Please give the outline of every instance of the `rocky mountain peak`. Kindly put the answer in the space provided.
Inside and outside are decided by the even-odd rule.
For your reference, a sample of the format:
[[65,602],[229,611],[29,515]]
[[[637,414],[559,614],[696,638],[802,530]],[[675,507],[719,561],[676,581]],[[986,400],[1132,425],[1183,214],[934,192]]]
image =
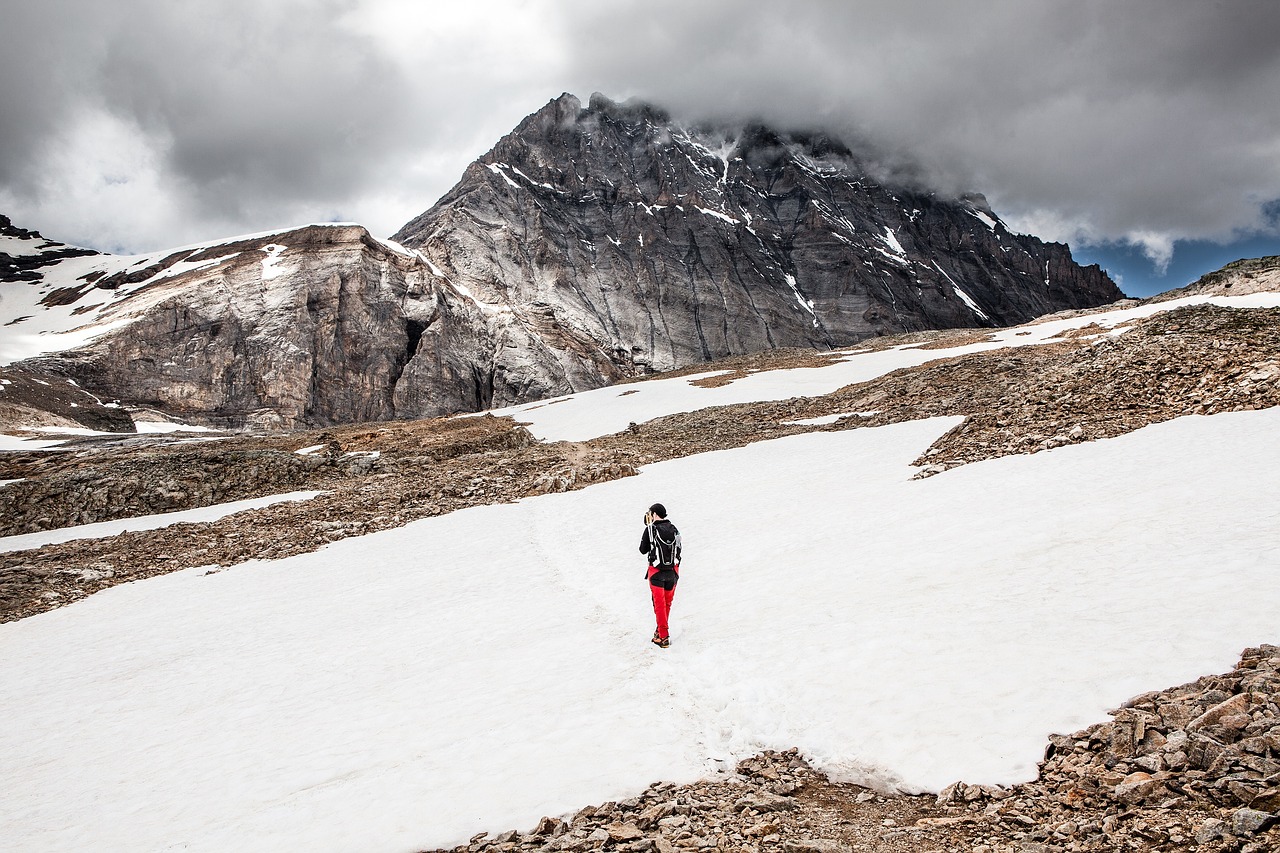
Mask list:
[[778,347],[832,347],[883,334],[942,327],[1007,325],[1055,310],[1101,305],[1123,296],[1100,269],[1076,266],[1067,248],[1009,232],[979,193],[957,200],[872,180],[851,148],[826,133],[780,131],[758,123],[735,128],[682,126],[656,106],[638,102],[617,103],[597,93],[584,110],[574,96],[564,94],[527,119],[480,159],[437,205],[406,225],[394,238],[422,252],[449,278],[490,304],[507,306],[515,317],[541,316],[576,342],[555,357],[565,371],[548,390],[568,391],[588,355],[596,374],[629,375]]
[[657,125],[670,123],[670,114],[656,105],[637,99],[620,102],[613,101],[602,93],[594,92],[590,97],[587,109],[578,117],[583,120],[604,119],[620,124],[638,126],[647,123]]

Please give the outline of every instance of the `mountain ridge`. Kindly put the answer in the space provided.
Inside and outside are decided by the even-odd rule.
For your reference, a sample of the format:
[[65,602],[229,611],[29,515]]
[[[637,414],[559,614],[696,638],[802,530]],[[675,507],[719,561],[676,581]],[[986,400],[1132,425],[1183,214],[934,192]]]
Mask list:
[[5,224],[0,281],[13,307],[5,359],[76,382],[102,400],[218,427],[277,429],[441,415],[517,404],[721,358],[790,347],[829,349],[870,337],[942,327],[996,327],[1053,311],[1105,304],[1123,296],[1099,268],[1075,265],[1067,247],[1011,233],[978,194],[953,201],[882,186],[868,177],[848,147],[820,133],[785,134],[754,124],[729,133],[680,127],[657,107],[592,98],[587,107],[567,93],[531,115],[466,169],[457,186],[387,241],[354,224],[309,225],[124,259],[61,246]]

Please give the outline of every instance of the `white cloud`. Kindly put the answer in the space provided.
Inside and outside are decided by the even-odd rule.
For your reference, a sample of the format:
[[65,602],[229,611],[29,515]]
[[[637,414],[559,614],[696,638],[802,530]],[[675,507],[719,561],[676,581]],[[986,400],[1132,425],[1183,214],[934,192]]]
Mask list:
[[9,210],[22,209],[37,221],[57,220],[60,231],[44,235],[54,239],[113,250],[125,248],[121,241],[161,246],[178,236],[173,225],[183,219],[178,198],[166,184],[163,162],[168,140],[160,135],[147,135],[136,125],[99,108],[87,108],[73,115],[31,163],[33,192],[24,199],[8,188],[0,188],[0,205]]
[[1136,231],[1126,235],[1125,240],[1134,245],[1140,246],[1144,255],[1153,263],[1157,275],[1164,275],[1172,258],[1174,250],[1174,239],[1167,233]]

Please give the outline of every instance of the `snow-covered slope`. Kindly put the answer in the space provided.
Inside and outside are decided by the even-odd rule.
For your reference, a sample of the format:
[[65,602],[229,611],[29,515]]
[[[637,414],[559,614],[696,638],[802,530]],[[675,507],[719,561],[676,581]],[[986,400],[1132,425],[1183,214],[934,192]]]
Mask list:
[[38,366],[76,379],[103,398],[161,410],[180,419],[220,426],[292,427],[303,423],[356,422],[474,410],[482,406],[471,375],[478,354],[494,352],[481,306],[439,276],[419,253],[373,237],[357,224],[331,223],[245,236],[138,257],[94,256],[65,258],[0,277],[0,363],[45,356]]
[[63,257],[64,246],[38,237],[0,236],[0,252],[21,258],[48,257],[48,262],[29,268],[22,279],[0,283],[0,327],[6,329],[0,337],[0,364],[7,364],[50,353],[78,348],[145,315],[160,301],[175,296],[175,283],[183,287],[177,292],[194,303],[199,303],[202,289],[225,264],[239,257],[245,243],[290,233],[293,229],[230,238],[136,256],[102,254],[86,251],[84,255]]
[[[1280,551],[1280,518],[1268,496],[1280,476],[1280,409],[1173,420],[1116,439],[970,465],[930,479],[912,480],[911,460],[954,423],[948,419],[787,438],[648,466],[639,475],[573,492],[457,512],[277,562],[254,562],[211,574],[198,568],[110,589],[67,607],[0,627],[0,774],[9,784],[0,805],[0,847],[6,849],[253,850],[415,850],[637,792],[654,780],[698,778],[762,748],[798,746],[820,767],[847,778],[933,790],[954,780],[1008,782],[1032,777],[1047,732],[1073,730],[1137,692],[1228,667],[1241,647],[1271,638],[1280,601],[1273,555]],[[662,499],[685,534],[687,551],[669,651],[648,644],[651,621],[636,545],[643,508]]]

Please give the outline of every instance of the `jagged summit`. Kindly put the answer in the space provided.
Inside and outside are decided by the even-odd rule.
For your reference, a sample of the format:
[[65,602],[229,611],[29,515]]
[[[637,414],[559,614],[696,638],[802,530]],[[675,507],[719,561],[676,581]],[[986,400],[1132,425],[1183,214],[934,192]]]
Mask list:
[[656,106],[635,102],[619,104],[597,94],[587,104],[568,94],[550,101],[468,168],[461,182],[435,206],[403,227],[394,239],[421,250],[451,277],[488,299],[521,309],[537,305],[584,338],[602,343],[595,349],[623,373],[669,368],[728,355],[786,346],[829,347],[887,333],[943,327],[1008,325],[1054,310],[1101,305],[1123,296],[1100,269],[1075,265],[1066,247],[1011,233],[978,194],[955,200],[874,181],[847,145],[821,133],[788,133],[757,124],[735,129],[689,127],[674,123]]

